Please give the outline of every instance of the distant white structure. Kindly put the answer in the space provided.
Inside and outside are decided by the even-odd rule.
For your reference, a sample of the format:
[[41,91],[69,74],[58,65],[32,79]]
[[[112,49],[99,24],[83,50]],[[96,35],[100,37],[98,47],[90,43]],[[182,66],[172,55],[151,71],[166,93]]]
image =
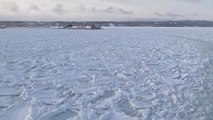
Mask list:
[[115,24],[111,23],[108,25],[111,27],[115,27]]
[[65,26],[53,26],[49,28],[54,29],[83,29],[94,30],[101,29],[101,26],[99,25],[93,24],[90,26],[91,25],[83,26],[74,26],[71,24],[69,24]]

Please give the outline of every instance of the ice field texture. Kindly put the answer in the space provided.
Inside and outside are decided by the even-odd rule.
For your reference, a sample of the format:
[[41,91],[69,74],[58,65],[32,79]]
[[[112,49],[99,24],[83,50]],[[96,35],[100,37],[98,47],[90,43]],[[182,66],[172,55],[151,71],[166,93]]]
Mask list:
[[0,120],[213,120],[213,28],[161,28],[143,27],[141,28],[106,28],[102,30],[66,30],[35,28],[37,29],[23,28],[10,28],[0,30]]

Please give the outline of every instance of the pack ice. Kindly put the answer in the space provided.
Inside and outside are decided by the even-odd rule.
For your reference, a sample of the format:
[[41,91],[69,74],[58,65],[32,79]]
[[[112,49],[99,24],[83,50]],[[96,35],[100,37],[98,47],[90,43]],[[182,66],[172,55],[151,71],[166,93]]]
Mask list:
[[45,29],[14,28],[0,30],[0,120],[190,120],[209,120],[213,119],[213,35],[213,28],[106,28],[99,31]]

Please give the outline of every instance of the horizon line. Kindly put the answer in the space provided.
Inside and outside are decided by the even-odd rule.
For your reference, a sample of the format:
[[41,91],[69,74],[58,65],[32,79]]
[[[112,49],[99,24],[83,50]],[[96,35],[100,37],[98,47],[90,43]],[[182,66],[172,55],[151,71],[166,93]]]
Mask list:
[[174,21],[198,21],[196,22],[201,21],[199,22],[203,21],[208,22],[213,22],[213,20],[192,20],[187,19],[183,20],[119,20],[121,21],[117,20],[104,20],[106,21],[102,20],[89,20],[85,21],[77,20],[73,21],[63,20],[40,20],[42,21],[38,20],[0,20],[0,22],[159,22]]

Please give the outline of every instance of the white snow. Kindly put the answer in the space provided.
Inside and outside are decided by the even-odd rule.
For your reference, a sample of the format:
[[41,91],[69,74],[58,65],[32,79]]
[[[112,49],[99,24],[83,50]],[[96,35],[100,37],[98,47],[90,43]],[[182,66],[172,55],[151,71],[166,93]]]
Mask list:
[[177,119],[175,120],[190,119],[196,120],[205,119],[213,119],[213,33],[213,28],[108,28],[98,31],[43,29],[14,28],[0,30],[0,120],[151,120],[149,119],[157,120],[161,119],[168,120]]

